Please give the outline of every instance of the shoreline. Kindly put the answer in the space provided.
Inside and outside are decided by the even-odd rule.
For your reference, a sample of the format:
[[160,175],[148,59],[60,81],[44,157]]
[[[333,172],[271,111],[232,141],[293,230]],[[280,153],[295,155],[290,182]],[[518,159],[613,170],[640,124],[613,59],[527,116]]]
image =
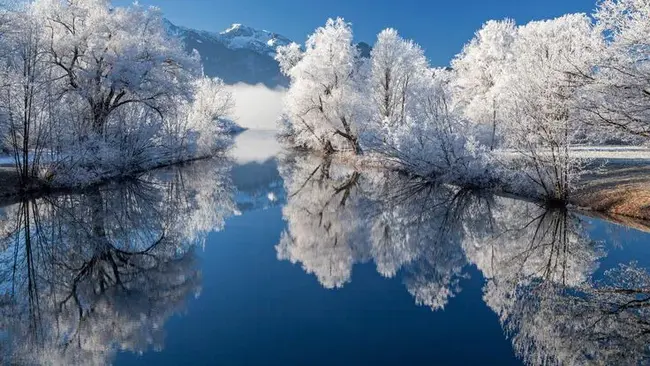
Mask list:
[[126,181],[137,178],[137,176],[150,172],[171,167],[179,167],[199,161],[203,161],[213,159],[226,158],[224,150],[212,155],[174,161],[161,162],[150,167],[137,169],[117,175],[110,175],[90,182],[66,186],[62,185],[61,186],[51,185],[44,182],[33,188],[27,190],[20,186],[20,178],[13,167],[4,166],[0,166],[0,208],[5,207],[26,200],[36,199],[41,197],[66,193],[82,193],[92,188],[99,187],[115,182]]
[[646,226],[650,227],[650,166],[633,165],[609,167],[602,171],[587,175],[583,178],[579,188],[572,194],[571,203],[584,210],[602,213],[615,216],[645,221],[647,222]]
[[[583,176],[577,189],[571,193],[567,206],[572,210],[588,216],[640,230],[650,232],[650,162],[646,164],[647,160],[641,159],[626,160],[614,159],[610,161],[602,161],[602,167]],[[331,157],[337,162],[350,165],[356,169],[392,169],[391,165],[380,161],[377,156],[372,155],[360,157],[347,153],[339,153]],[[483,190],[498,195],[511,197],[516,199],[543,203],[539,199],[497,189],[483,188]],[[593,160],[597,165],[602,158]],[[648,151],[644,147],[642,151]],[[315,153],[319,156],[323,154]]]
[[[583,177],[577,190],[572,194],[568,204],[568,208],[581,214],[650,233],[650,165],[630,164],[614,164],[595,172],[589,173]],[[19,177],[13,166],[0,166],[0,208],[28,199],[35,199],[44,196],[75,192],[83,193],[85,190],[115,182],[133,179],[142,174],[165,168],[184,165],[199,161],[226,157],[227,149],[212,155],[182,160],[161,162],[145,168],[141,168],[120,174],[107,176],[88,183],[65,186],[57,186],[44,183],[37,187],[27,190],[20,187]],[[378,157],[373,155],[361,157],[346,153],[341,153],[328,156],[336,163],[348,165],[358,170],[373,169],[395,170],[386,162],[381,162]],[[542,202],[533,198],[494,189],[484,188],[486,192],[498,195],[503,195],[522,200]],[[311,154],[325,158],[325,155],[299,149],[288,149],[288,151]]]

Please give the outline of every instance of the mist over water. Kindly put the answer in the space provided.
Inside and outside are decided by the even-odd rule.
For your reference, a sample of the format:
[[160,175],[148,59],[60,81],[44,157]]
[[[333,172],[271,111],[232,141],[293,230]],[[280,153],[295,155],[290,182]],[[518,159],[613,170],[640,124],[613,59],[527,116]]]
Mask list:
[[262,163],[275,157],[280,151],[282,147],[275,137],[275,131],[269,130],[262,130],[250,129],[238,135],[235,139],[235,145],[232,154],[237,164],[245,164],[253,162]]
[[239,125],[247,129],[266,130],[277,130],[277,122],[282,112],[284,97],[287,91],[281,88],[277,89],[271,89],[261,84],[256,85],[240,84],[230,86],[236,104],[235,109],[234,118]]

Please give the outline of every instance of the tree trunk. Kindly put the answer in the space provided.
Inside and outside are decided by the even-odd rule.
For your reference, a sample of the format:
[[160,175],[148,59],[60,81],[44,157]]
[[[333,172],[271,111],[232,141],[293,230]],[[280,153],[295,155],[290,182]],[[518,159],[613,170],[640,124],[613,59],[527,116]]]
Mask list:
[[362,150],[358,140],[358,137],[353,134],[351,125],[345,116],[340,117],[345,132],[338,130],[335,133],[341,136],[348,140],[353,150],[356,155],[362,155]]
[[363,153],[363,151],[358,141],[358,138],[354,137],[350,140],[350,142],[353,148],[354,153],[357,155],[362,155]]
[[324,151],[326,155],[330,155],[331,154],[335,151],[332,145],[330,140],[327,140],[324,145]]
[[[91,232],[96,243],[98,243],[102,246],[108,240],[105,225],[105,219],[104,200],[98,187],[95,187],[87,194],[88,204],[91,210],[90,214],[91,228]],[[100,248],[103,250],[106,248]]]
[[107,119],[107,113],[101,105],[94,105],[93,108],[93,118],[92,131],[98,135],[103,136],[104,134],[104,129]]
[[496,102],[497,101],[493,100],[493,114],[492,133],[490,150],[493,151],[495,148],[496,128],[497,122],[496,117],[497,113],[496,108]]

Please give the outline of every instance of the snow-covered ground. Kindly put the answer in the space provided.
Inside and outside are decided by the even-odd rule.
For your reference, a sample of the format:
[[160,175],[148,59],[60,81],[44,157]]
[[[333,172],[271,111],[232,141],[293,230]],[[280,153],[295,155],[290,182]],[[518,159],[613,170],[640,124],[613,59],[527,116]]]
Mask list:
[[571,150],[576,156],[584,158],[599,159],[618,160],[622,159],[627,160],[650,160],[650,148],[633,146],[581,146],[577,147],[573,147]]
[[[592,159],[598,162],[605,162],[609,164],[623,165],[626,164],[634,165],[650,163],[650,148],[646,147],[632,146],[577,146],[570,149],[572,156],[585,159]],[[506,157],[516,157],[518,153],[513,150],[502,150],[497,153]]]

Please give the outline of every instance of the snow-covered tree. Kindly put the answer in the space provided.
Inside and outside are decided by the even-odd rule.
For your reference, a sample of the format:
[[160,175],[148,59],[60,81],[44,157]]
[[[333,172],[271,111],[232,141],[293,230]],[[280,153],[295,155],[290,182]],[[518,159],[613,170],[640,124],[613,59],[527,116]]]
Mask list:
[[604,0],[599,3],[594,17],[597,21],[596,30],[603,38],[604,42],[593,65],[597,72],[593,75],[585,75],[589,82],[583,93],[583,109],[590,124],[601,127],[602,133],[611,136],[618,131],[618,138],[634,140],[635,135],[646,139],[650,137],[650,40],[647,36],[650,31],[650,3],[646,0]]
[[291,86],[286,98],[285,116],[281,135],[294,145],[327,152],[352,150],[358,153],[363,150],[378,154],[391,165],[418,175],[441,178],[451,172],[455,179],[466,174],[472,178],[485,173],[485,151],[473,137],[468,123],[453,105],[450,83],[451,73],[447,70],[430,68],[421,48],[412,41],[402,39],[394,29],[386,29],[380,33],[368,59],[360,58],[358,49],[353,44],[351,27],[340,19],[330,20],[325,27],[320,28],[309,38],[304,53],[296,43],[280,48],[277,58],[283,71],[291,77]]
[[303,52],[300,45],[294,42],[293,42],[288,45],[284,46],[277,47],[277,54],[276,58],[279,64],[281,70],[285,75],[289,75],[291,69],[299,63],[303,56]]
[[361,146],[359,142],[359,134],[363,127],[364,102],[361,97],[359,80],[360,66],[359,51],[353,43],[353,37],[350,25],[340,18],[328,20],[325,26],[317,29],[307,40],[304,53],[300,56],[296,45],[290,45],[279,51],[277,58],[283,70],[291,78],[291,85],[286,100],[286,116],[291,140],[294,145],[307,147],[311,149],[328,152],[349,150],[357,154],[361,153]]
[[575,96],[584,79],[581,75],[592,72],[594,52],[598,49],[598,40],[590,19],[585,14],[570,14],[551,20],[531,22],[519,28],[511,50],[514,60],[506,76],[503,89],[504,97],[501,105],[503,120],[507,122],[504,135],[506,145],[513,149],[515,157],[507,163],[511,167],[516,166],[527,175],[530,184],[537,186],[541,194],[551,199],[566,200],[580,171],[581,162],[573,157],[569,149],[580,131],[579,115]]
[[513,61],[512,48],[516,35],[517,30],[514,21],[510,20],[496,21],[492,20],[485,23],[472,40],[464,47],[462,52],[453,60],[451,64],[455,74],[453,80],[455,98],[466,117],[476,123],[481,127],[489,126],[489,144],[492,150],[496,147],[500,134],[497,130],[501,128],[503,123],[500,108],[504,96],[503,89],[503,80],[506,74],[510,71],[509,66]]
[[161,13],[157,8],[140,6],[114,7],[107,0],[37,0],[0,10],[0,128],[4,146],[13,152],[23,188],[30,183],[70,186],[91,183],[114,176],[214,154],[229,141],[224,117],[231,112],[232,97],[220,80],[202,78],[198,56],[185,53],[181,40],[170,36],[164,26]]
[[2,116],[0,122],[3,141],[2,145],[13,153],[16,167],[23,187],[28,187],[38,175],[38,163],[43,158],[49,123],[54,101],[51,95],[53,91],[52,68],[47,57],[42,51],[45,42],[43,36],[44,28],[35,15],[34,8],[28,4],[0,10],[2,19],[0,43],[0,77],[2,81],[0,88],[0,112]]
[[168,35],[163,24],[161,12],[155,8],[146,8],[136,4],[126,7],[112,7],[109,0],[72,0],[63,2],[58,0],[39,0],[36,4],[45,27],[48,44],[45,48],[57,68],[57,76],[65,81],[64,97],[76,99],[85,106],[88,116],[89,130],[102,135],[113,112],[122,107],[132,104],[141,104],[163,116],[165,110],[178,96],[189,95],[188,83],[199,72],[199,59],[185,52],[181,41]]
[[398,125],[383,135],[384,143],[377,149],[385,159],[395,164],[401,169],[413,174],[438,180],[456,183],[460,185],[469,184],[480,186],[490,180],[485,167],[489,159],[488,152],[474,137],[470,124],[453,105],[450,83],[453,73],[444,69],[428,69],[423,75],[419,75],[420,85],[416,94],[417,98],[408,114],[407,123]]
[[410,114],[418,100],[418,93],[422,92],[422,85],[425,79],[430,75],[428,71],[428,63],[422,49],[412,41],[402,39],[395,29],[388,28],[379,33],[377,40],[371,51],[369,84],[368,88],[372,97],[371,102],[374,109],[372,116],[373,122],[379,131],[378,142],[381,142],[383,133],[388,133],[398,125],[402,125],[414,117]]
[[[182,148],[177,150],[182,153],[178,158],[183,158],[183,154],[191,153],[198,157],[208,156],[215,152],[217,148],[223,147],[228,138],[226,137],[229,132],[226,125],[226,119],[234,110],[234,98],[221,79],[204,77],[194,81],[191,99],[186,101],[182,100],[177,102],[174,117],[166,119],[164,125],[166,144],[173,149]],[[189,147],[194,147],[197,151],[188,151]]]

